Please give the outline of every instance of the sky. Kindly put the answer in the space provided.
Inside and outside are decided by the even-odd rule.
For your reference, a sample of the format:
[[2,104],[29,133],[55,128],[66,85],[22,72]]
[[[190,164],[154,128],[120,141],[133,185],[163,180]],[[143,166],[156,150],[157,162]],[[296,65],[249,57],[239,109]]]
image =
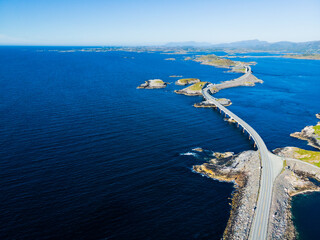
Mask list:
[[219,43],[256,39],[272,42],[281,41],[290,41],[299,42],[320,40],[320,0],[185,0],[53,0],[0,0],[0,45],[62,45],[71,46],[136,45],[150,45],[171,42],[196,41],[200,42]]

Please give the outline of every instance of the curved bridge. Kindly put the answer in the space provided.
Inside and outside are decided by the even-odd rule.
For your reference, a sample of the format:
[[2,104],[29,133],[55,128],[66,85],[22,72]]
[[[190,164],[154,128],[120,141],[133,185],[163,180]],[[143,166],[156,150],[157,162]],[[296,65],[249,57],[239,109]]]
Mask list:
[[[227,116],[233,119],[249,134],[249,138],[252,138],[258,148],[260,154],[261,162],[261,173],[260,186],[257,203],[254,214],[254,216],[250,231],[249,239],[256,240],[260,239],[263,240],[267,238],[267,231],[268,225],[269,215],[271,204],[273,184],[275,177],[280,173],[282,166],[282,162],[280,165],[274,162],[279,160],[274,159],[273,154],[269,152],[264,142],[257,132],[247,123],[218,102],[213,96],[209,94],[209,89],[214,85],[210,84],[203,89],[202,88],[202,93],[205,99],[213,104],[221,111]],[[246,73],[241,77],[245,77],[251,73],[250,67],[246,67]],[[257,171],[260,171],[258,168]]]

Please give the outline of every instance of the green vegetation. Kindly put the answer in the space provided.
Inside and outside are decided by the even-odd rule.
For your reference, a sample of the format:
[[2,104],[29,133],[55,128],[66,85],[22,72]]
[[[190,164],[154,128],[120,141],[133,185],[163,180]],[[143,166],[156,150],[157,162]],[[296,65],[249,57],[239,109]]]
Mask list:
[[231,69],[235,72],[244,73],[246,72],[246,68],[242,67],[244,68],[235,68]]
[[281,173],[284,171],[287,165],[287,161],[285,159],[283,162],[283,167]]
[[185,79],[179,79],[178,82],[180,84],[186,85],[191,83],[189,82],[198,82],[196,81],[200,82],[200,80],[196,78],[183,78]]
[[156,84],[163,84],[165,83],[161,80],[154,80],[153,82]]
[[187,89],[193,91],[201,91],[204,86],[207,82],[200,82],[196,83],[188,87]]
[[316,151],[313,151],[296,148],[298,149],[295,152],[295,158],[299,159],[306,162],[310,163],[318,167],[320,167],[320,152]]
[[317,126],[313,126],[313,127],[315,134],[320,136],[320,125],[315,125]]

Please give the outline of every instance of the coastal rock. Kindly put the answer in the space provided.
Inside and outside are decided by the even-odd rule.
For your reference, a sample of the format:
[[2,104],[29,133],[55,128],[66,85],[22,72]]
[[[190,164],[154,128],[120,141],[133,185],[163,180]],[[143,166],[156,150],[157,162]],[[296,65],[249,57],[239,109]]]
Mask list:
[[180,85],[185,86],[183,85],[193,84],[201,81],[199,80],[201,79],[193,78],[183,78],[185,79],[180,79],[175,82],[176,85]]
[[166,87],[168,83],[167,83],[160,79],[151,79],[153,80],[144,81],[146,82],[137,87],[137,89],[155,89],[164,88]]
[[237,121],[232,118],[224,118],[224,121],[226,121],[230,123],[237,123]]
[[285,158],[296,159],[312,164],[318,167],[320,167],[320,151],[315,151],[305,150],[300,148],[294,147],[286,147],[282,148],[278,148],[272,151],[277,155]]
[[315,148],[320,149],[320,123],[319,123],[315,126],[307,126],[300,132],[296,132],[289,135],[292,137],[293,137],[304,140],[307,140],[309,145],[313,146]]
[[221,105],[226,106],[230,106],[232,103],[230,99],[222,98],[216,98],[216,99]]
[[234,87],[243,86],[255,86],[256,83],[263,83],[263,81],[257,78],[251,73],[248,73],[236,79],[231,80],[222,82],[219,84],[212,84],[214,85],[210,88],[210,92],[213,94],[220,91],[220,90]]
[[235,183],[236,188],[232,196],[232,207],[227,226],[224,232],[223,239],[248,239],[250,227],[253,219],[256,202],[258,195],[260,172],[256,170],[260,168],[259,152],[253,151],[246,151],[236,155],[232,153],[215,153],[216,159],[212,159],[208,162],[201,165],[197,165],[193,166],[193,170],[201,174],[217,180]]
[[316,114],[316,116],[319,120],[320,118],[320,113]]
[[179,94],[183,94],[189,96],[202,96],[202,95],[201,91],[204,86],[205,86],[207,82],[198,82],[188,87],[181,90],[175,90],[175,93]]
[[[203,101],[199,103],[195,103],[193,106],[197,108],[216,108],[215,104],[214,104],[209,101]],[[232,103],[230,99],[222,98],[218,99],[216,99],[221,105],[226,106],[230,106]]]
[[208,101],[203,101],[199,103],[195,103],[193,106],[197,108],[218,108],[215,106],[216,105]]
[[311,165],[300,160],[290,159],[294,156],[296,148],[291,147],[281,148],[273,150],[276,154],[285,158],[283,171],[278,175],[274,183],[272,201],[270,213],[268,232],[268,239],[297,239],[297,233],[292,221],[291,204],[292,196],[312,191],[319,191],[320,189],[311,179],[320,180],[320,168]]
[[192,151],[203,152],[203,149],[201,148],[195,148],[191,150],[194,150]]

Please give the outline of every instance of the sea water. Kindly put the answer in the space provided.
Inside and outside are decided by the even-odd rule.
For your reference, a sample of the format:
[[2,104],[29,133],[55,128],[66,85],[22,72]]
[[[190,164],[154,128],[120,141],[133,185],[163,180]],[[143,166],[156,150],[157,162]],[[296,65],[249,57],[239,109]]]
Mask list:
[[[73,48],[15,47],[0,47],[0,54],[0,203],[0,239],[219,239],[222,235],[229,216],[232,184],[215,181],[192,172],[192,165],[203,163],[203,158],[190,154],[195,147],[201,147],[210,151],[231,151],[236,153],[253,149],[252,142],[233,125],[223,121],[223,117],[216,110],[193,108],[193,104],[201,101],[202,97],[191,97],[175,94],[174,90],[178,89],[170,75],[180,75],[217,83],[241,76],[241,74],[228,73],[223,69],[183,60],[186,55],[169,55],[158,53],[140,53],[119,51],[101,52],[60,52]],[[270,150],[278,147],[293,146],[312,149],[306,142],[289,137],[290,133],[301,130],[304,126],[317,123],[314,113],[319,112],[320,74],[320,61],[252,57],[246,60],[259,62],[252,69],[255,75],[265,82],[254,87],[242,87],[223,90],[215,96],[231,98],[233,104],[228,108],[249,123],[262,137]],[[167,88],[153,90],[135,89],[140,84],[152,78],[159,78],[171,83]],[[169,57],[174,57],[177,61],[165,61]]]

